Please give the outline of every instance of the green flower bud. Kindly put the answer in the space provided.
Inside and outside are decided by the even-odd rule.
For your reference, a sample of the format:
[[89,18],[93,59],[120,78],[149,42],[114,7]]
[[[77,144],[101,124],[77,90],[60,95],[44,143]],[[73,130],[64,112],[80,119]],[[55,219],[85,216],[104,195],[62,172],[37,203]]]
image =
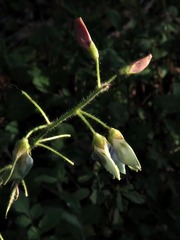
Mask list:
[[12,168],[9,174],[8,173],[8,177],[6,173],[5,175],[4,186],[8,181],[20,180],[24,179],[24,178],[28,173],[32,167],[33,165],[33,160],[29,153],[30,153],[30,146],[28,142],[28,139],[23,138],[17,142],[14,148],[12,156],[13,157],[13,161]]
[[109,137],[108,139],[112,146],[114,150],[119,161],[127,165],[129,165],[127,166],[133,170],[138,171],[142,170],[141,169],[141,166],[133,150],[130,146],[125,140],[123,136],[119,130],[112,128],[109,130]]
[[120,179],[120,173],[118,168],[111,157],[108,146],[108,143],[105,137],[97,133],[95,133],[93,139],[93,151],[92,158],[95,160],[99,161],[101,165],[103,165],[107,171],[109,171],[113,176],[113,177],[118,179],[119,181]]

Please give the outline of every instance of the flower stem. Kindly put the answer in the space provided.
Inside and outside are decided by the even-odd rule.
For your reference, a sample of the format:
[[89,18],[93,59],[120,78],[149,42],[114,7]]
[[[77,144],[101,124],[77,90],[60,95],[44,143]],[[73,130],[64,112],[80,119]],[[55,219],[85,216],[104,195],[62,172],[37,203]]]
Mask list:
[[0,240],[4,240],[1,234],[0,235]]
[[110,129],[110,127],[103,122],[101,120],[94,116],[89,113],[86,112],[81,110],[80,113],[81,113],[86,116],[92,119],[100,124],[105,128]]
[[38,141],[38,143],[43,142],[49,141],[61,138],[70,137],[72,136],[69,134],[61,134],[63,135],[59,135],[47,138],[42,139]]
[[[84,99],[76,106],[64,114],[58,119],[53,122],[49,123],[51,124],[44,125],[44,129],[46,126],[46,131],[41,132],[34,140],[32,144],[32,148],[31,149],[46,135],[47,135],[48,132],[57,127],[63,122],[72,117],[76,115],[78,111],[83,109],[85,107],[94,99],[101,93],[102,93],[108,90],[111,82],[118,76],[116,75],[114,75],[106,82],[100,85],[102,86],[95,88],[95,89],[88,97]],[[37,128],[33,130],[33,132],[39,130],[38,127]]]
[[74,165],[74,163],[69,159],[55,150],[52,148],[46,145],[41,143],[37,143],[36,147],[37,146],[39,146],[44,148],[54,153],[62,158],[68,162],[72,165]]
[[100,58],[96,58],[96,68],[97,82],[97,87],[100,88],[101,87],[101,83],[100,72],[99,59]]
[[90,130],[92,133],[93,134],[97,133],[95,131],[86,119],[81,113],[80,111],[77,111],[77,114],[86,125]]
[[24,189],[25,196],[28,197],[28,192],[26,184],[24,180],[21,181],[21,182]]
[[21,91],[24,96],[34,105],[44,118],[48,125],[49,123],[50,125],[50,122],[47,116],[41,107],[24,91]]
[[1,169],[0,168],[0,173],[8,170],[11,170],[13,165],[9,164],[11,165],[8,165],[4,167]]
[[[71,117],[75,116],[77,113],[77,111],[82,109],[86,106],[96,97],[102,92],[104,92],[107,88],[107,83],[106,83],[102,85],[101,86],[100,88],[96,88],[88,97],[81,102],[75,107],[64,114],[58,119],[51,123],[47,125],[45,125],[46,129],[46,131],[45,132],[41,132],[34,140],[32,145],[32,149],[39,141],[39,140],[43,138],[48,132],[55,128],[59,125],[64,121]],[[38,130],[38,126],[37,128],[33,130],[33,132]]]
[[43,125],[41,125],[36,127],[30,131],[26,134],[25,138],[29,138],[31,134],[32,134],[37,131],[47,127],[49,125],[47,124]]

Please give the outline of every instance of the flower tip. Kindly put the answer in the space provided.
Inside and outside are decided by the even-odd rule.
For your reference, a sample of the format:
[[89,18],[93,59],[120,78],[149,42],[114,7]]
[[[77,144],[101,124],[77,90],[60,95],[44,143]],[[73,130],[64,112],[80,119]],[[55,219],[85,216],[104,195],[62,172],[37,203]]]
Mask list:
[[152,58],[152,54],[150,54],[133,62],[130,66],[129,70],[129,74],[135,74],[140,72],[144,70],[149,64]]
[[88,30],[82,18],[80,16],[78,19],[77,17],[74,21],[75,36],[78,43],[81,47],[87,50],[92,58],[96,61],[97,61],[99,57],[99,53],[97,48],[92,40]]
[[74,22],[75,36],[78,43],[81,47],[86,49],[89,50],[91,42],[92,42],[91,37],[85,24],[82,18],[80,17],[79,17],[75,19]]
[[93,137],[93,145],[99,148],[104,149],[104,147],[106,144],[107,143],[106,138],[98,133],[95,133]]
[[124,139],[124,138],[121,132],[118,130],[114,128],[110,128],[109,131],[109,140],[111,143],[111,139],[114,139],[112,138],[117,139]]

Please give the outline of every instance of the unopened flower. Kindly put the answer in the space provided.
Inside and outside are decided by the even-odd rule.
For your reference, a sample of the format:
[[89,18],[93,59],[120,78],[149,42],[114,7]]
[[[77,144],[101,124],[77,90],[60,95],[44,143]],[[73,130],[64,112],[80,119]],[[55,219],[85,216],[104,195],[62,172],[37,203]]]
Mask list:
[[100,135],[101,134],[95,133],[93,139],[93,151],[92,158],[97,161],[106,168],[106,170],[110,172],[113,176],[119,180],[120,180],[120,174],[119,170],[117,166],[113,160],[110,154],[109,149],[109,144],[104,136]]
[[118,159],[121,163],[128,165],[128,167],[132,169],[132,170],[139,171],[141,170],[141,166],[133,150],[130,146],[125,140],[122,134],[117,129],[111,128],[109,131],[109,137],[108,139],[113,148]]
[[33,160],[31,156],[30,155],[30,146],[27,139],[25,137],[17,142],[13,151],[13,161],[11,170],[7,177],[6,175],[4,181],[4,186],[8,181],[20,180],[24,179],[24,178],[28,173],[32,167],[33,165]]
[[121,162],[117,156],[115,151],[111,144],[107,145],[109,146],[109,150],[111,157],[112,158],[114,162],[117,166],[120,172],[120,173],[125,174],[126,174],[126,171],[125,164]]
[[127,66],[126,66],[119,70],[120,74],[130,75],[131,74],[135,74],[140,72],[144,70],[149,64],[152,58],[152,55],[150,54],[133,62]]
[[86,49],[94,60],[97,60],[99,58],[99,54],[97,49],[93,41],[92,40],[88,30],[81,17],[80,17],[76,19],[75,18],[74,24],[75,32],[75,36],[78,43],[82,48]]

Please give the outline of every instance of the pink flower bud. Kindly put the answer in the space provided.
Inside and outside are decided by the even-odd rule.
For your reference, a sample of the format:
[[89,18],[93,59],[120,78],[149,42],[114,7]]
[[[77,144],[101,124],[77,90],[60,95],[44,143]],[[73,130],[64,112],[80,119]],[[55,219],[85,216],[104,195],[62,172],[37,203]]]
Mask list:
[[91,37],[81,17],[80,17],[76,19],[75,19],[74,23],[75,33],[76,39],[78,43],[81,47],[86,49],[89,50],[91,42],[92,42]]
[[149,64],[152,58],[152,55],[150,54],[133,62],[127,66],[126,66],[119,70],[120,74],[124,75],[124,74],[126,75],[135,74],[140,72],[144,70]]
[[137,60],[130,64],[130,68],[129,73],[131,74],[135,74],[140,72],[144,70],[149,64],[152,58],[152,55],[150,54],[146,56]]
[[91,37],[81,17],[80,17],[76,19],[75,19],[74,23],[75,33],[76,39],[79,45],[83,48],[87,50],[92,58],[96,61],[98,60],[99,56],[98,50],[95,45],[91,38]]

